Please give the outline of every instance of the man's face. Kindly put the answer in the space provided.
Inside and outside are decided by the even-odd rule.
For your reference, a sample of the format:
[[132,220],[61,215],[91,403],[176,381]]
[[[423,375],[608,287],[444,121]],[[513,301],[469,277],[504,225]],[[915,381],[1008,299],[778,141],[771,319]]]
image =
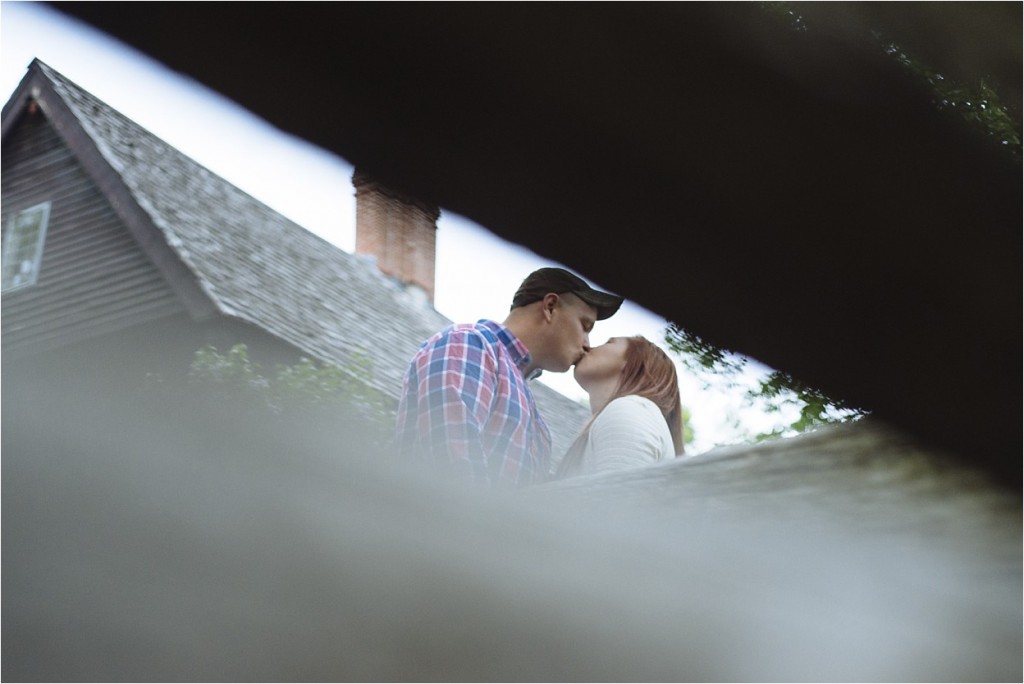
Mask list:
[[566,293],[558,296],[558,301],[551,313],[548,351],[547,358],[541,367],[552,372],[565,372],[577,362],[590,350],[589,335],[595,325],[597,314],[596,309],[571,293]]

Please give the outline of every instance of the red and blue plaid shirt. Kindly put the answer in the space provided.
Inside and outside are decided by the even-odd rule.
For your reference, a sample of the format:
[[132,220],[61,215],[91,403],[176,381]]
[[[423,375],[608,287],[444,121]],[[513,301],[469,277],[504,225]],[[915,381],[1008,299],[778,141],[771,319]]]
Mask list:
[[454,471],[456,476],[495,488],[539,483],[548,477],[551,447],[550,432],[539,412],[523,370],[531,362],[528,350],[507,328],[493,321],[482,320],[474,324],[458,324],[450,326],[426,341],[412,360],[405,376],[397,423],[397,445],[403,454],[429,458],[434,464]]

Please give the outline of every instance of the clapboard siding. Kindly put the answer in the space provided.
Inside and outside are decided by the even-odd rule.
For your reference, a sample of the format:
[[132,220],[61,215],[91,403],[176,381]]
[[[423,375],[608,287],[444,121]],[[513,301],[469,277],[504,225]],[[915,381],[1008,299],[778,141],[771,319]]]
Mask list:
[[[156,292],[143,297],[129,293],[117,302],[121,305],[116,308],[108,307],[104,310],[85,308],[66,315],[61,322],[61,327],[50,326],[46,327],[37,326],[32,330],[39,331],[26,336],[23,346],[34,351],[51,349],[65,345],[72,341],[78,341],[101,333],[95,331],[114,331],[128,329],[123,323],[126,318],[138,316],[140,321],[150,321],[170,316],[181,312],[180,307],[162,306],[160,302],[154,301],[161,296]],[[69,334],[67,330],[76,331]]]
[[2,309],[3,352],[15,356],[25,350],[37,351],[112,332],[178,313],[184,309],[164,279],[134,241],[118,216],[43,115],[26,115],[5,139],[2,166],[2,187],[3,229],[6,234],[8,218],[15,212],[47,200],[53,203],[37,285],[3,294]]

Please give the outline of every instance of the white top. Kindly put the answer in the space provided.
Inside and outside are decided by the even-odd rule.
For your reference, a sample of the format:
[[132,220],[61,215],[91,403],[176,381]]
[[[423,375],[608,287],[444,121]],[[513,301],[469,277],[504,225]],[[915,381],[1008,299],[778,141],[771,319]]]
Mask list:
[[581,460],[581,475],[638,467],[673,458],[676,456],[671,434],[665,418],[655,403],[648,399],[633,394],[612,400],[592,422]]

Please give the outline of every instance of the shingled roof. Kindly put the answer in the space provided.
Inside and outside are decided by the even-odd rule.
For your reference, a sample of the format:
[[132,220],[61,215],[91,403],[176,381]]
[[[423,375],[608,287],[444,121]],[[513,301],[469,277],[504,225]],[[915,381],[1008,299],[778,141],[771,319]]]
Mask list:
[[[39,60],[33,61],[24,80],[4,110],[5,130],[31,93],[50,89],[68,109],[43,105],[45,114],[59,127],[79,127],[166,243],[216,314],[245,321],[287,342],[312,357],[344,366],[352,361],[354,352],[368,355],[372,365],[372,385],[397,398],[407,363],[423,340],[452,322],[382,273],[367,259],[349,254],[299,226],[215,174],[87,92]],[[564,450],[588,413],[582,406],[535,382],[534,391],[555,437],[556,454]]]

